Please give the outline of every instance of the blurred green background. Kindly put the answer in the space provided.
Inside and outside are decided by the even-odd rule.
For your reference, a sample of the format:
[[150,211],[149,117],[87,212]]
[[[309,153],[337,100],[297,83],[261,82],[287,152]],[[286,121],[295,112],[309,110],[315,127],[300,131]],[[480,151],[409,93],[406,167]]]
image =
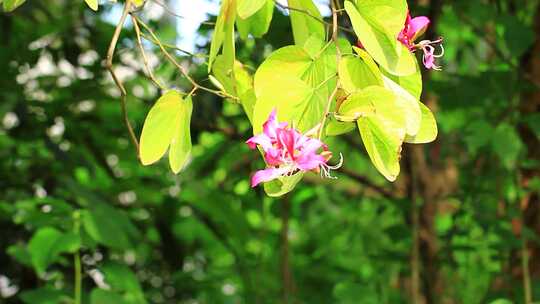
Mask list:
[[[118,93],[103,65],[120,4],[105,4],[97,14],[87,8],[81,0],[28,1],[14,12],[0,14],[0,303],[72,303],[78,269],[82,276],[83,303],[492,303],[531,303],[540,299],[540,6],[538,0],[425,0],[409,2],[412,15],[428,15],[433,21],[427,37],[444,36],[446,53],[442,61],[443,72],[425,73],[423,101],[435,112],[440,132],[436,142],[418,146],[405,145],[401,175],[395,183],[389,183],[373,168],[356,132],[330,142],[333,151],[344,153],[345,163],[336,180],[323,180],[314,174],[307,176],[296,190],[282,199],[267,198],[261,188],[250,189],[248,176],[264,162],[243,143],[252,133],[241,107],[200,91],[195,98],[192,123],[193,156],[187,168],[177,177],[170,172],[166,160],[146,168],[139,163],[122,121]],[[132,27],[128,22],[119,42],[115,64],[127,83],[129,116],[138,135],[146,114],[160,93],[146,77]],[[269,34],[260,39],[237,40],[237,58],[254,70],[272,50],[293,42],[290,24],[283,10],[276,8]],[[140,12],[163,40],[173,44],[183,35],[178,18],[154,3]],[[201,24],[194,57],[177,52],[177,57],[201,83],[210,85],[203,62],[213,25]],[[151,44],[146,44],[158,77],[186,91],[191,87]],[[173,8],[202,0],[181,0],[164,3]]]

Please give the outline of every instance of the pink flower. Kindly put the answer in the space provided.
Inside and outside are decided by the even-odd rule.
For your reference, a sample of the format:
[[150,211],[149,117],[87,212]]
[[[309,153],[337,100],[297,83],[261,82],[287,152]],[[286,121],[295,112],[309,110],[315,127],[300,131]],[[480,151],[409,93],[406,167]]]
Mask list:
[[[398,40],[409,49],[412,53],[417,49],[422,49],[423,53],[423,64],[428,69],[440,70],[441,68],[435,64],[435,59],[444,56],[444,49],[442,45],[443,38],[440,38],[434,41],[424,40],[415,45],[415,42],[418,37],[424,34],[430,23],[429,17],[422,16],[411,18],[410,14],[407,14],[407,16],[404,27],[398,36]],[[441,49],[440,54],[435,54],[435,45],[440,45]]]
[[[444,49],[442,43],[443,39],[441,38],[434,41],[424,40],[416,44],[415,42],[419,37],[425,33],[431,21],[425,16],[419,16],[412,19],[409,13],[407,16],[404,27],[399,34],[397,39],[412,52],[414,52],[420,48],[423,52],[423,64],[428,69],[440,70],[442,68],[435,64],[435,59],[444,56]],[[440,45],[441,51],[439,54],[435,54],[435,46]],[[357,46],[364,49],[364,47],[359,39],[357,42]]]
[[[283,176],[288,176],[296,173],[299,171],[319,171],[326,177],[333,178],[330,174],[330,170],[340,168],[342,161],[336,166],[329,166],[327,163],[331,156],[331,152],[327,151],[327,147],[319,140],[300,133],[296,130],[288,127],[286,122],[278,122],[276,116],[275,108],[270,114],[267,121],[263,124],[263,133],[253,136],[246,142],[251,149],[255,149],[257,145],[262,148],[268,168],[256,172],[252,177],[250,186],[254,187],[263,182],[267,182]],[[317,151],[322,148],[323,152],[318,155]]]

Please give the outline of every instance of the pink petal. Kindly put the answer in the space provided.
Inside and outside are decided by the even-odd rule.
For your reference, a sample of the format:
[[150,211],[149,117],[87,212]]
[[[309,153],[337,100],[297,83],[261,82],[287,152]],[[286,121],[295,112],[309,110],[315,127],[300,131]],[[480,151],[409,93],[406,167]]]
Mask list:
[[435,62],[434,64],[435,59],[432,52],[426,52],[425,50],[423,58],[423,62],[424,66],[428,69],[433,69],[435,66]]
[[422,16],[417,16],[419,17],[412,18],[409,22],[409,26],[407,31],[407,35],[410,41],[413,42],[420,36],[425,33],[430,23],[430,19],[428,17]]
[[270,168],[266,169],[257,171],[252,177],[251,180],[251,187],[255,187],[259,184],[263,182],[267,182],[275,179],[286,173],[288,168]]
[[296,161],[298,168],[304,171],[309,171],[318,168],[321,164],[325,164],[326,162],[325,158],[323,156],[315,154],[316,153],[306,153],[308,154],[303,154],[298,157]]
[[267,164],[271,166],[278,166],[284,163],[285,161],[283,158],[283,151],[280,149],[275,148],[271,148],[267,150],[265,150],[265,152],[264,157]]
[[296,141],[299,134],[295,130],[291,129],[278,129],[277,132],[278,146],[279,146],[287,151],[289,155],[289,157],[294,158],[294,153],[296,149]]
[[262,134],[256,135],[247,140],[246,143],[251,149],[255,149],[256,145],[260,145],[263,149],[264,150],[266,150],[272,147],[272,142],[270,138],[265,134],[264,133]]
[[278,129],[282,129],[288,126],[286,122],[279,123],[277,120],[277,111],[275,107],[270,114],[267,120],[263,125],[263,131],[270,139],[275,140],[276,136],[276,132]]

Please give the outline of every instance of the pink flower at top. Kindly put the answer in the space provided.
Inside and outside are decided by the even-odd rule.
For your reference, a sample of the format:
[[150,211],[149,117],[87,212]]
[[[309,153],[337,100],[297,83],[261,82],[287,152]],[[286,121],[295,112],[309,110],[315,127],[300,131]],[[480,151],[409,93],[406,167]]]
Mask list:
[[[434,41],[427,40],[423,40],[418,43],[414,43],[418,38],[425,33],[430,23],[429,17],[421,16],[411,18],[410,14],[407,14],[407,16],[404,27],[399,34],[397,39],[412,52],[414,52],[420,48],[423,52],[423,64],[428,69],[441,70],[441,67],[435,64],[435,59],[444,56],[444,49],[442,43],[443,39],[441,38]],[[435,54],[435,48],[438,44],[442,50],[439,54]],[[360,40],[356,44],[359,48],[364,48]]]
[[[424,34],[430,23],[429,17],[421,16],[411,18],[410,14],[407,14],[407,16],[404,27],[398,36],[398,40],[409,49],[412,53],[417,49],[422,49],[423,53],[423,64],[428,69],[440,70],[441,68],[435,64],[435,59],[444,56],[444,49],[442,45],[443,38],[440,38],[434,41],[427,40],[423,40],[416,44],[415,43],[418,37]],[[435,46],[440,44],[441,50],[440,54],[435,54]]]
[[[288,127],[286,122],[278,122],[275,108],[270,114],[267,121],[263,124],[263,133],[253,136],[246,142],[251,149],[255,149],[257,145],[261,147],[264,153],[264,157],[268,167],[262,170],[258,170],[251,178],[251,186],[254,187],[263,182],[267,182],[283,176],[288,176],[301,171],[319,171],[326,177],[333,178],[330,174],[330,170],[340,168],[341,162],[335,166],[329,166],[327,163],[331,156],[331,152],[327,151],[327,147],[319,140],[300,133],[296,130]],[[322,148],[323,152],[319,154],[318,150]]]

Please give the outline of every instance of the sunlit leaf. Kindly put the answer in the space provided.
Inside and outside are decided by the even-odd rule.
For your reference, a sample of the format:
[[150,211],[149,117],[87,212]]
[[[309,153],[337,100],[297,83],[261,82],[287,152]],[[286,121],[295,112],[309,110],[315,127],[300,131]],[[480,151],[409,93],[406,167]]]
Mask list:
[[224,62],[226,66],[232,68],[234,64],[235,56],[234,27],[236,16],[236,0],[223,0],[221,6],[220,12],[217,18],[212,38],[208,63],[208,72],[212,71],[212,66],[215,59],[221,49],[224,57]]
[[303,45],[311,35],[315,35],[322,39],[326,37],[325,29],[322,17],[318,9],[312,0],[288,0],[288,6],[295,9],[289,10],[293,32],[294,40],[296,45]]
[[304,174],[299,172],[293,175],[281,177],[275,180],[265,183],[264,184],[264,189],[268,196],[273,197],[279,197],[284,195],[292,191],[302,178]]
[[401,107],[404,112],[406,124],[406,131],[407,135],[413,136],[417,134],[420,127],[421,120],[422,116],[420,106],[420,102],[413,96],[407,91],[390,79],[383,76],[383,79],[385,87],[393,92],[396,96],[396,102],[399,107]]
[[416,135],[412,136],[405,136],[405,142],[410,143],[418,144],[431,142],[435,140],[437,136],[438,132],[437,124],[433,115],[431,111],[423,103],[419,103],[421,111],[421,115],[420,126],[418,131]]
[[[8,12],[12,12],[13,11],[27,1],[25,0],[4,0],[3,3],[3,7],[4,11]],[[98,0],[94,0],[96,1]]]
[[345,1],[345,8],[351,20],[355,32],[367,51],[373,58],[378,63],[385,69],[391,73],[397,75],[408,75],[415,72],[415,58],[411,52],[397,40],[398,33],[396,24],[401,23],[402,27],[405,21],[406,11],[401,12],[401,4],[396,7],[384,4],[374,1],[370,1],[365,5],[356,5],[349,1]]
[[270,0],[267,0],[262,7],[254,14],[247,19],[239,18],[236,19],[236,23],[238,32],[241,38],[245,40],[247,39],[249,34],[253,35],[254,37],[259,38],[268,32],[269,27],[272,20],[274,9],[274,1]]
[[146,117],[141,136],[140,143],[140,158],[143,165],[149,165],[159,160],[166,152],[170,145],[169,158],[169,162],[174,173],[178,173],[182,168],[187,160],[191,147],[190,124],[192,108],[192,102],[190,97],[183,99],[179,92],[172,89],[159,98]]
[[85,0],[86,3],[92,10],[97,11],[98,9],[98,0]]
[[268,0],[237,0],[237,9],[238,15],[240,18],[245,19],[251,16],[261,9],[263,6],[267,1]]

